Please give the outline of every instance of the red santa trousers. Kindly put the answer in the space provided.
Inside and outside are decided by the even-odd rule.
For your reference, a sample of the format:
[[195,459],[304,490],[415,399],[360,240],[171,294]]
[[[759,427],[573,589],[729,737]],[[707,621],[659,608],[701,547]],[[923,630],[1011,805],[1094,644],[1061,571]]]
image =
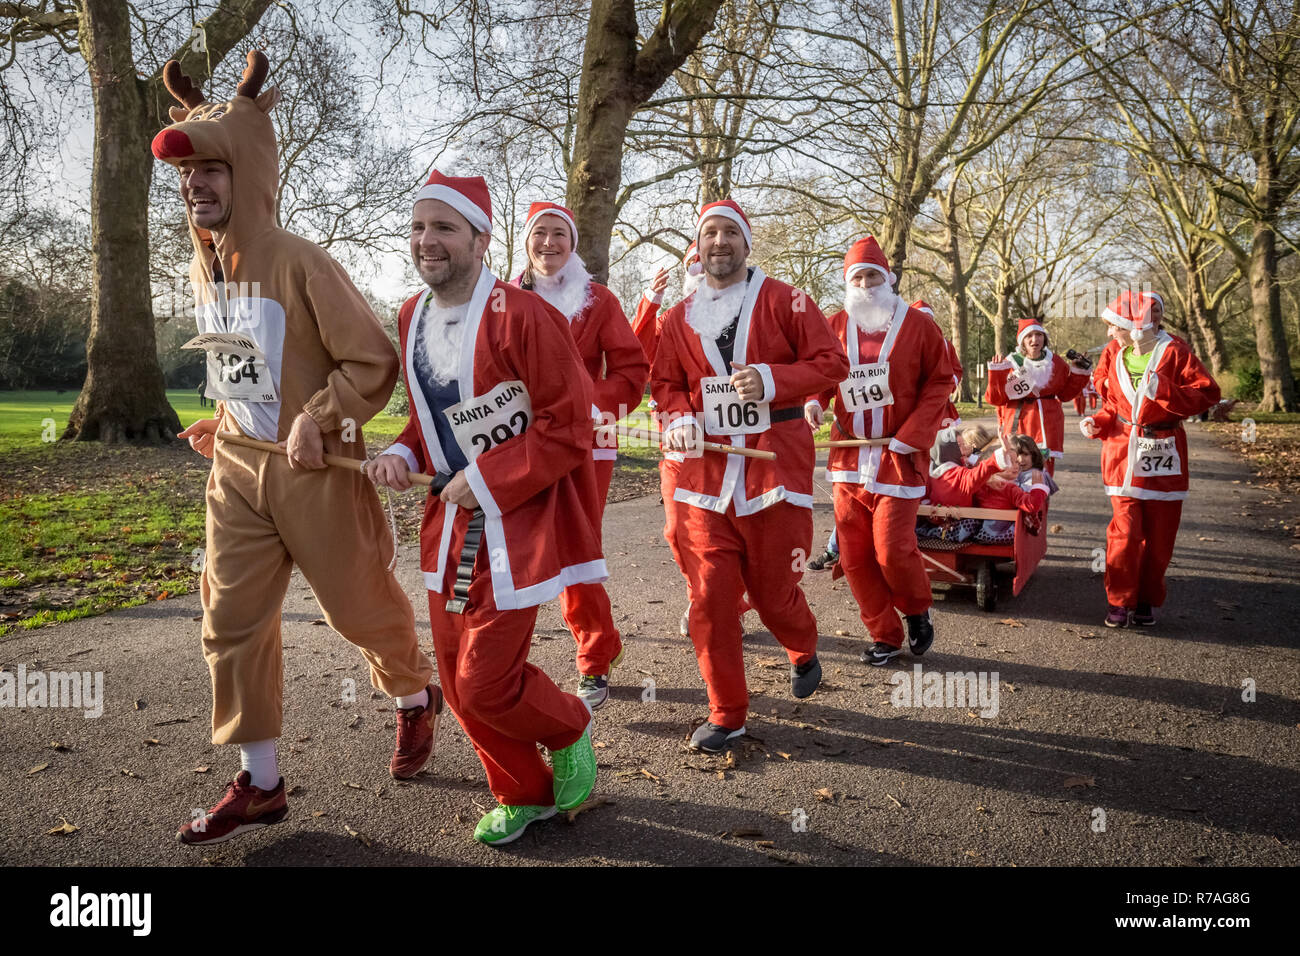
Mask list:
[[783,501],[748,516],[737,517],[732,506],[723,514],[676,502],[680,556],[693,598],[689,616],[689,630],[702,676],[708,688],[711,722],[734,730],[744,725],[749,705],[742,649],[742,629],[737,609],[743,591],[747,591],[764,625],[785,648],[792,664],[803,665],[815,655],[818,635],[816,621],[799,584],[812,539],[812,511]]
[[[674,499],[678,476],[682,463],[666,457],[660,461],[661,495],[665,511],[665,519],[664,536],[668,543],[675,563],[685,577],[686,573],[682,561],[678,536],[678,506]],[[743,593],[737,607],[737,617],[743,617],[752,607]],[[693,600],[690,584],[688,577],[687,582],[687,595],[688,603]]]
[[1132,608],[1141,603],[1156,607],[1163,606],[1166,596],[1165,573],[1172,556],[1181,515],[1182,501],[1145,500],[1120,496],[1111,496],[1113,516],[1107,530],[1105,585],[1108,603],[1118,607]]
[[[560,608],[563,621],[577,641],[577,665],[580,675],[603,675],[608,673],[612,662],[622,650],[621,637],[613,621],[610,601],[602,583],[598,582],[568,586],[561,592]],[[589,510],[597,530],[602,527],[605,505],[615,463],[615,460],[595,460],[594,467],[597,483],[597,495]]]
[[922,614],[932,605],[932,597],[928,578],[917,543],[915,529],[920,499],[905,499],[872,493],[856,483],[835,482],[833,486],[834,513],[840,551],[839,565],[859,606],[861,619],[873,640],[895,647],[902,647],[904,632],[896,610],[906,615]]
[[[466,614],[451,614],[444,609],[455,579],[455,563],[449,560],[443,593],[428,592],[435,655],[443,694],[468,736],[485,769],[489,787],[499,803],[510,806],[529,805],[551,806],[554,802],[552,773],[536,746],[540,744],[553,752],[579,740],[590,719],[588,708],[578,697],[561,691],[542,670],[527,661],[537,613],[537,607],[506,611],[496,609],[484,548],[480,549],[470,589]],[[453,542],[452,555],[460,554],[462,531]]]

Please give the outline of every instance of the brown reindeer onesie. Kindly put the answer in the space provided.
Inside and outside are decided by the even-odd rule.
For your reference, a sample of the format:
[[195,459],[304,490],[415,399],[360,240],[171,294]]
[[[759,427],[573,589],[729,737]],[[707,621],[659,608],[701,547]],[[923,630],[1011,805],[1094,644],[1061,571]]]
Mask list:
[[[399,370],[398,358],[375,315],[339,265],[320,247],[277,226],[275,212],[278,169],[277,144],[268,112],[279,98],[274,88],[257,95],[267,70],[265,57],[254,52],[237,95],[227,102],[207,103],[173,63],[168,65],[168,87],[185,108],[171,108],[172,125],[159,132],[151,147],[156,157],[177,166],[188,160],[220,159],[231,167],[232,203],[224,232],[214,240],[190,223],[195,252],[189,273],[197,296],[199,332],[236,332],[255,344],[259,360],[240,370],[258,375],[258,394],[223,402],[221,427],[271,442],[286,440],[296,416],[305,411],[320,427],[325,452],[362,459],[365,445],[358,427],[386,405]],[[339,468],[291,471],[285,457],[218,441],[207,489],[206,562],[202,578],[203,644],[213,683],[213,744],[246,743],[280,736],[282,712],[281,609],[293,564],[297,564],[312,587],[330,625],[359,648],[370,666],[372,684],[389,696],[416,695],[430,682],[433,667],[419,648],[410,603],[388,568],[394,546],[373,486],[359,473]]]

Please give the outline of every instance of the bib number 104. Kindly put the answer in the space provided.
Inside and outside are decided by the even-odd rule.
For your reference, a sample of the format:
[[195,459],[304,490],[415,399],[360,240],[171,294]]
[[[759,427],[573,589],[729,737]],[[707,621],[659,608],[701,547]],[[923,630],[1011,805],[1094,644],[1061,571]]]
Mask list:
[[256,356],[233,353],[228,354],[217,351],[214,357],[219,369],[219,381],[237,384],[245,380],[256,385],[260,381],[256,365]]

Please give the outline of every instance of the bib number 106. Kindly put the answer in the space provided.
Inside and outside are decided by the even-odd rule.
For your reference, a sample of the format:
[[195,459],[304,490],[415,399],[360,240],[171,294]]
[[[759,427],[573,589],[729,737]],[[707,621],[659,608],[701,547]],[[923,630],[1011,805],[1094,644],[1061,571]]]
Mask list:
[[719,430],[729,429],[733,430],[744,427],[752,428],[758,425],[760,421],[757,403],[753,402],[735,403],[724,404],[718,403],[713,406],[714,420],[719,426]]

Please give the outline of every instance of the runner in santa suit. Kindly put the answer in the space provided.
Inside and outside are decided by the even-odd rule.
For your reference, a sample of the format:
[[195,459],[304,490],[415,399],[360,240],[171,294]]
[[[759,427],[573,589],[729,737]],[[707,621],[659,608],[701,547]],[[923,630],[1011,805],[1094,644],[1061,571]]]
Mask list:
[[[593,387],[593,417],[612,424],[640,406],[650,367],[615,294],[591,278],[576,251],[577,232],[571,211],[553,202],[533,202],[524,228],[528,265],[512,284],[537,293],[565,316]],[[614,622],[608,595],[601,583],[567,585],[560,597],[561,616],[577,641],[578,694],[596,709],[607,701],[609,669],[622,660],[623,643]],[[617,443],[601,442],[594,431],[591,440],[598,489],[587,504],[593,526],[600,531],[617,452]]]
[[1087,410],[1096,410],[1098,403],[1099,395],[1090,378],[1084,388],[1074,399],[1074,403],[1077,413],[1082,417]]
[[695,451],[681,465],[675,490],[680,555],[693,597],[688,627],[709,696],[710,716],[691,736],[691,748],[720,753],[727,741],[744,733],[748,704],[737,602],[745,589],[766,627],[786,649],[791,665],[792,694],[800,699],[814,693],[822,672],[816,655],[817,625],[798,582],[812,541],[813,439],[800,414],[803,398],[844,378],[848,363],[812,297],[745,265],[751,246],[750,224],[734,200],[706,204],[697,221],[697,240],[707,279],[695,293],[666,313],[652,377],[652,391],[664,422],[666,451],[695,450],[704,434],[714,441],[775,452],[775,461]]
[[[950,363],[953,370],[953,390],[950,395],[941,424],[941,428],[959,428],[962,423],[953,398],[960,385],[964,372],[959,355],[955,346],[951,340],[945,337],[949,354]],[[918,300],[911,304],[910,308],[920,311],[934,318],[933,309],[923,300]]]
[[[588,505],[597,488],[591,460],[591,388],[565,318],[541,299],[496,280],[481,262],[490,240],[491,203],[482,177],[447,177],[435,170],[413,204],[411,254],[427,289],[409,298],[399,313],[400,344],[411,417],[400,437],[368,468],[376,483],[400,489],[410,488],[409,471],[436,472],[446,487],[427,498],[421,529],[421,565],[428,594],[436,659],[447,699],[483,763],[490,788],[500,805],[480,819],[473,838],[494,846],[515,840],[529,823],[580,805],[593,787],[596,769],[589,731],[590,707],[579,697],[565,693],[527,659],[539,604],[558,596],[564,586],[605,580],[606,569]],[[553,772],[538,753],[539,744],[551,752]]]
[[1141,627],[1155,625],[1153,608],[1162,606],[1166,597],[1165,573],[1173,552],[1182,506],[1188,491],[1188,448],[1181,420],[1199,414],[1219,401],[1221,390],[1185,341],[1160,329],[1163,313],[1162,302],[1154,294],[1121,293],[1103,313],[1111,339],[1099,358],[1094,380],[1103,398],[1102,410],[1079,421],[1083,436],[1102,440],[1101,470],[1105,489],[1111,500],[1113,515],[1108,527],[1105,584],[1108,606],[1105,625],[1124,628],[1130,620]]
[[876,240],[869,235],[853,244],[844,258],[845,308],[830,318],[831,327],[847,351],[850,373],[805,405],[808,423],[821,422],[823,410],[834,400],[835,422],[832,439],[891,438],[888,446],[832,448],[826,474],[832,484],[840,560],[835,573],[846,576],[874,645],[861,654],[862,661],[880,667],[901,653],[903,630],[897,611],[905,616],[910,650],[921,655],[933,644],[930,585],[916,541],[916,520],[929,469],[929,451],[937,435],[953,384],[948,346],[932,317],[910,307],[890,289],[896,278]]
[[1044,456],[1049,475],[1054,474],[1054,462],[1063,455],[1064,421],[1063,402],[1072,400],[1088,381],[1089,369],[1067,361],[1049,351],[1047,332],[1037,319],[1027,317],[1020,320],[1017,338],[1017,351],[1004,358],[995,354],[988,366],[988,383],[984,400],[996,406],[1000,432],[1023,433],[1034,439]]

